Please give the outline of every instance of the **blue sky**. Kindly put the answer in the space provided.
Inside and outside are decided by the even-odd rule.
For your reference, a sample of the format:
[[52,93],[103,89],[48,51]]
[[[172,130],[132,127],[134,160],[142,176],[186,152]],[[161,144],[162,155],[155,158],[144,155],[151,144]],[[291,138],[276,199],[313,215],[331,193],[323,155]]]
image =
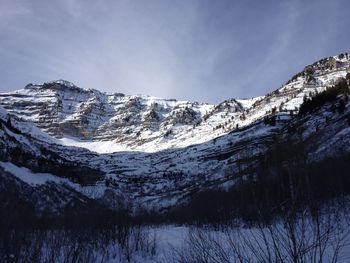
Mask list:
[[0,0],[0,91],[8,91],[22,88],[28,83],[38,83],[58,79],[66,79],[82,87],[93,88],[109,92],[122,92],[128,94],[139,94],[216,103],[228,98],[246,98],[262,95],[279,87],[291,77],[305,66],[321,58],[349,51],[350,2],[346,0],[283,0],[277,1],[233,0],[228,1],[222,0],[158,0],[127,1],[107,0],[38,0],[34,1],[20,0]]

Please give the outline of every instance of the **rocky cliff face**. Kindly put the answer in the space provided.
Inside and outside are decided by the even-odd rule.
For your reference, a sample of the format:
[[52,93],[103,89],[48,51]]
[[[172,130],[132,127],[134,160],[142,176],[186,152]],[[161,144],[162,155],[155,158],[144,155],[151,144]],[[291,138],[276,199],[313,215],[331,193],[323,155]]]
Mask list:
[[[212,105],[194,102],[167,100],[156,98],[102,93],[96,90],[85,90],[65,81],[56,81],[39,85],[28,84],[23,90],[0,94],[0,106],[4,108],[0,113],[0,168],[8,174],[23,179],[18,173],[28,168],[32,178],[40,177],[43,173],[51,175],[40,186],[49,182],[59,187],[68,184],[69,188],[87,198],[102,200],[129,199],[140,205],[160,209],[184,202],[195,192],[212,187],[234,185],[237,180],[246,176],[254,176],[261,157],[276,141],[286,140],[302,142],[307,150],[309,161],[350,151],[348,136],[350,132],[349,123],[350,105],[344,94],[339,94],[335,101],[325,103],[315,110],[303,116],[297,116],[300,105],[307,99],[332,86],[347,75],[350,58],[348,53],[319,61],[307,67],[280,88],[262,97],[243,100],[229,99],[217,105]],[[342,111],[333,111],[342,103]],[[37,184],[32,188],[42,192]]]
[[42,130],[68,144],[85,147],[90,145],[85,142],[104,142],[104,147],[89,147],[98,152],[114,152],[120,149],[127,150],[138,150],[152,152],[177,147],[184,147],[198,143],[205,142],[244,126],[248,125],[272,113],[297,111],[303,99],[334,85],[338,78],[346,76],[349,66],[349,54],[343,54],[338,56],[321,60],[307,67],[280,88],[262,97],[242,100],[229,99],[217,105],[185,101],[168,100],[153,97],[129,96],[122,94],[107,94],[95,90],[79,88],[67,81],[56,81],[38,85],[28,84],[24,89],[0,95],[0,105],[10,112],[27,120],[33,121]]

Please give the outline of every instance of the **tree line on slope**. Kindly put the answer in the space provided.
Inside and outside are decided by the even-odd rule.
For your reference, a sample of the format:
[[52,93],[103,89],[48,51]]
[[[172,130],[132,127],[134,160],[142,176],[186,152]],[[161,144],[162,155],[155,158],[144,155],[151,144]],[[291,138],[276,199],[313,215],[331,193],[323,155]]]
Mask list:
[[210,224],[215,225],[231,224],[237,221],[250,225],[261,223],[270,223],[277,218],[285,216],[291,209],[302,210],[306,207],[312,211],[318,211],[325,202],[330,199],[343,200],[350,192],[350,177],[348,176],[350,168],[350,154],[345,153],[335,158],[328,158],[311,164],[306,162],[305,152],[303,148],[303,142],[292,145],[288,142],[281,142],[273,146],[265,155],[261,156],[255,175],[239,177],[233,187],[228,190],[217,188],[200,191],[192,197],[188,204],[175,208],[163,216],[166,220],[179,223],[202,225]]
[[349,83],[350,77],[350,73],[348,73],[345,78],[341,78],[336,85],[333,86],[326,89],[325,91],[321,92],[310,98],[304,97],[304,101],[300,107],[299,112],[299,116],[303,116],[309,113],[313,112],[328,102],[334,102],[339,95],[344,95],[344,98],[340,100],[337,107],[333,103],[334,110],[332,111],[338,110],[339,113],[344,113],[345,107],[345,101],[343,100],[348,100],[348,95],[350,94]]

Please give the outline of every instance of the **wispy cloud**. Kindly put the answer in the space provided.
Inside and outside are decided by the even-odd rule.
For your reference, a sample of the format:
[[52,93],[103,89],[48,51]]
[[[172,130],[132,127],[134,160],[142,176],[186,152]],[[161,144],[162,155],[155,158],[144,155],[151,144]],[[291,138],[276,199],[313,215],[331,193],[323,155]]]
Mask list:
[[59,78],[64,78],[84,87],[90,87],[112,92],[123,92],[129,94],[147,94],[156,96],[216,102],[228,97],[248,97],[260,95],[279,86],[304,65],[324,56],[327,56],[347,48],[346,41],[333,41],[337,37],[345,38],[340,32],[348,27],[350,19],[345,10],[350,6],[345,0],[277,1],[169,1],[153,0],[149,1],[79,0],[45,1],[1,0],[0,5],[0,73],[1,81],[0,91],[23,87],[27,82],[41,82]]

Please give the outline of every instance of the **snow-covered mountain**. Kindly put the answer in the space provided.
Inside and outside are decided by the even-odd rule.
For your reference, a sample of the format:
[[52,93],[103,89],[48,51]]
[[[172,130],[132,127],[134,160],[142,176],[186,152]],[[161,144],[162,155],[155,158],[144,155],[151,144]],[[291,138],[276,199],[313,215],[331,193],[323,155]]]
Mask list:
[[[331,105],[327,102],[318,110],[303,116],[297,116],[300,106],[305,100],[334,85],[349,72],[350,54],[326,58],[306,67],[283,86],[264,96],[248,99],[229,99],[217,105],[194,102],[162,99],[153,97],[103,93],[97,90],[79,88],[69,82],[60,80],[37,85],[29,84],[22,90],[0,94],[0,144],[0,175],[15,184],[23,183],[25,189],[29,188],[44,200],[51,196],[50,191],[41,191],[49,185],[57,192],[66,192],[55,199],[61,205],[52,207],[53,213],[77,199],[84,203],[95,200],[114,207],[122,200],[131,200],[138,205],[160,209],[184,202],[195,192],[214,186],[232,186],[238,178],[254,174],[261,157],[275,141],[288,137],[294,140],[302,140],[307,149],[309,162],[342,152],[350,152],[349,125],[350,103],[340,96],[335,103],[346,101],[344,110],[340,113],[330,110]],[[49,207],[46,202],[31,196],[28,200],[38,205],[38,210]],[[4,183],[0,186],[5,190],[8,184]],[[71,195],[71,199],[64,198]]]
[[270,114],[275,107],[277,112],[297,111],[305,96],[309,96],[334,84],[339,77],[345,77],[349,66],[348,54],[339,57],[329,58],[307,67],[279,89],[265,96],[244,100],[228,99],[217,105],[194,102],[170,100],[144,96],[130,96],[118,93],[114,94],[103,93],[96,90],[79,88],[69,82],[60,80],[39,85],[28,84],[24,89],[0,95],[0,103],[8,111],[33,122],[44,131],[60,140],[62,144],[81,146],[100,153],[109,153],[117,151],[131,150],[153,152],[165,149],[183,147],[198,143],[205,142],[244,126],[248,125]]

